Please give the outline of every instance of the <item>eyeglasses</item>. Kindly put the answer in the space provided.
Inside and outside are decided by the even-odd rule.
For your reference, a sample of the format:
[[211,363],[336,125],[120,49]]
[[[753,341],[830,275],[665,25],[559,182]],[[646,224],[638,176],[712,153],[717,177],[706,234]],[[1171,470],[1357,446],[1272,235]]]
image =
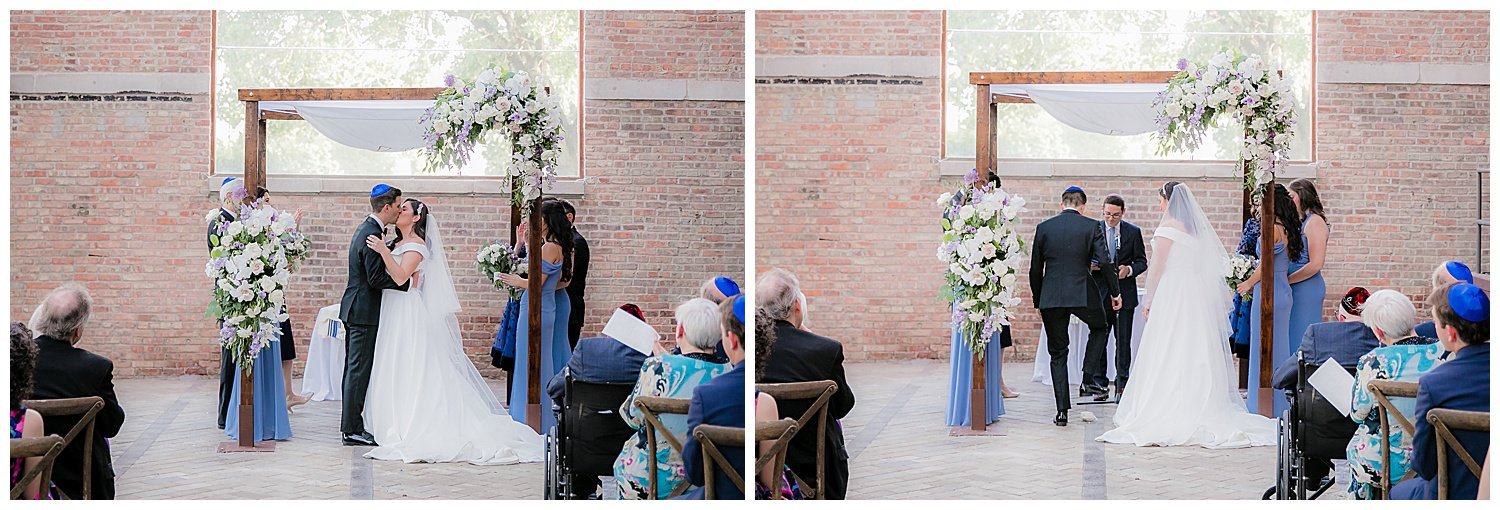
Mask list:
[[1113,218],[1121,218],[1123,215],[1123,211],[1116,213],[1105,212],[1102,214],[1106,217]]

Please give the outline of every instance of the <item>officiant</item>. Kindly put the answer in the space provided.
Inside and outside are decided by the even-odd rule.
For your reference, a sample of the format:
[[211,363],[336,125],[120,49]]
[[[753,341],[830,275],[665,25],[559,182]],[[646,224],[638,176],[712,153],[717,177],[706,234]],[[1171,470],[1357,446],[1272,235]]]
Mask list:
[[[1115,391],[1117,396],[1125,389],[1129,376],[1135,309],[1139,304],[1137,278],[1146,272],[1148,267],[1142,232],[1138,226],[1123,220],[1126,209],[1124,198],[1117,194],[1105,196],[1100,226],[1105,235],[1107,252],[1113,263],[1097,270],[1092,275],[1098,283],[1106,317],[1114,329],[1115,347]],[[1092,381],[1100,387],[1108,385],[1105,361],[1105,345],[1087,345],[1084,370],[1086,378],[1085,383]],[[1104,271],[1113,272],[1118,279],[1122,307],[1115,311],[1108,305],[1110,298],[1104,290],[1108,287],[1102,279],[1108,276]],[[1107,393],[1096,395],[1095,400],[1100,401],[1109,399]]]

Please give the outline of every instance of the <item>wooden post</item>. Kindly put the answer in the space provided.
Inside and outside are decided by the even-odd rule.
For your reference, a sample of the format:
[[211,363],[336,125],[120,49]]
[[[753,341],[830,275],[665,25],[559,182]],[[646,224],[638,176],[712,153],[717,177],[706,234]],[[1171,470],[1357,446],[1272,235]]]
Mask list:
[[541,341],[541,291],[545,278],[541,268],[541,197],[534,200],[529,217],[528,236],[528,349],[527,414],[527,424],[539,433],[545,434],[542,428],[540,397]]
[[256,188],[265,184],[266,159],[266,121],[262,116],[258,101],[245,101],[245,146],[244,175],[246,191],[253,195]]
[[1274,322],[1274,274],[1275,268],[1274,245],[1275,222],[1274,207],[1274,177],[1271,181],[1263,183],[1264,189],[1261,201],[1261,253],[1260,264],[1261,306],[1260,345],[1251,347],[1260,349],[1260,362],[1257,375],[1260,385],[1258,395],[1249,396],[1257,399],[1259,415],[1274,418],[1274,393],[1271,387],[1273,366]]
[[241,389],[241,397],[238,411],[239,415],[238,432],[238,445],[243,448],[254,448],[256,439],[254,425],[253,398],[253,378],[242,366],[240,379]]
[[[976,149],[975,160],[979,183],[987,182],[988,175],[993,171],[994,133],[993,116],[987,113],[994,111],[988,84],[975,85],[976,95]],[[987,427],[987,402],[985,395],[986,373],[982,356],[983,352],[971,355],[970,419],[972,431],[984,431]]]

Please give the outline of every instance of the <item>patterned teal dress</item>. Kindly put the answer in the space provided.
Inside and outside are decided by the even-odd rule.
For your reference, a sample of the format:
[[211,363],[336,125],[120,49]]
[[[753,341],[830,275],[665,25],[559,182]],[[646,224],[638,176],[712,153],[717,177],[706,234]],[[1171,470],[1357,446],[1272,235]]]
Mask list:
[[[708,354],[693,353],[685,355],[672,354],[648,357],[643,364],[635,388],[620,408],[621,415],[628,424],[637,431],[625,444],[614,465],[615,482],[622,499],[649,499],[650,470],[646,429],[649,425],[635,405],[636,398],[642,396],[690,399],[694,388],[731,368],[727,360]],[[686,482],[682,457],[659,432],[657,438],[657,498],[667,498],[673,487]],[[672,434],[685,444],[687,436],[687,415],[657,415],[662,423]]]
[[[1351,418],[1359,424],[1347,448],[1346,455],[1350,465],[1351,481],[1348,491],[1360,499],[1370,499],[1382,476],[1382,448],[1380,442],[1380,421],[1376,403],[1368,388],[1369,381],[1388,380],[1416,383],[1420,377],[1441,363],[1442,348],[1434,339],[1415,337],[1399,341],[1393,345],[1376,348],[1359,359],[1356,374],[1357,383],[1353,391]],[[1391,478],[1397,482],[1404,477],[1409,467],[1413,440],[1392,420],[1390,427],[1391,459]],[[1415,399],[1392,397],[1391,402],[1407,419],[1414,419]]]

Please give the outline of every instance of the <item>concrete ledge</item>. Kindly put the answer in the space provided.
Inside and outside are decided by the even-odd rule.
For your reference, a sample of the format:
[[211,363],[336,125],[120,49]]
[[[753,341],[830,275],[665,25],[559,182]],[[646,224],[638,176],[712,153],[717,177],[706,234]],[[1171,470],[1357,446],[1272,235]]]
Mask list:
[[1336,62],[1334,63],[1320,63],[1317,70],[1319,83],[1421,84],[1472,85],[1489,85],[1489,64],[1448,64],[1407,62],[1385,63]]
[[104,94],[131,92],[196,94],[209,94],[212,90],[212,75],[208,73],[11,73],[11,93],[56,93],[60,92]]
[[[1041,179],[1067,177],[1111,177],[1179,179],[1238,179],[1235,169],[1236,162],[1228,161],[1134,160],[1050,160],[1028,159],[1000,159],[997,172],[1002,178],[1025,179]],[[940,160],[940,176],[961,176],[975,167],[973,158],[949,158]],[[1278,179],[1287,180],[1306,177],[1316,178],[1316,163],[1301,162],[1292,164],[1278,175]]]
[[[502,179],[498,177],[444,176],[352,176],[276,175],[268,177],[273,193],[290,194],[352,194],[367,193],[375,183],[385,183],[401,189],[407,195],[488,195],[501,196]],[[559,179],[549,194],[569,198],[578,198],[584,195],[585,181],[578,179]],[[241,174],[217,174],[206,177],[204,185],[210,195],[216,195],[224,178]]]
[[940,57],[857,56],[760,56],[755,59],[757,77],[837,77],[860,76],[936,78],[941,76],[943,63]]
[[599,100],[670,100],[713,101],[745,101],[745,87],[743,81],[727,81],[672,79],[628,79],[599,78],[585,80],[584,89],[584,98]]

